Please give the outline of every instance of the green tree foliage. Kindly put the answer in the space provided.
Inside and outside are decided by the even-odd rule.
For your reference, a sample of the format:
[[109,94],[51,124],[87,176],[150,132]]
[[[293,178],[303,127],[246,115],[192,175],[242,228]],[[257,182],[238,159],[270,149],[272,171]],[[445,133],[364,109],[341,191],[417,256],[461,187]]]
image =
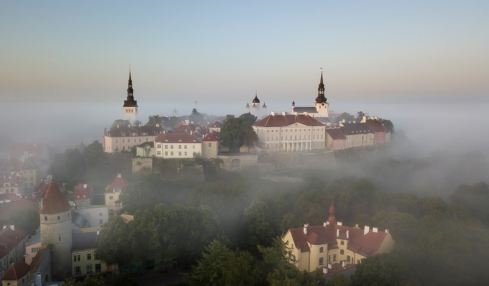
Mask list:
[[361,111],[359,111],[358,113],[357,111],[357,116],[355,120],[355,122],[359,123],[363,120],[363,116],[367,115]]
[[272,242],[271,240],[278,232],[271,219],[271,212],[267,204],[258,200],[254,200],[249,207],[245,209],[243,221],[240,226],[243,240],[243,247],[253,253],[255,250],[257,245],[270,246]]
[[138,179],[126,185],[123,189],[119,197],[119,199],[124,207],[124,210],[133,215],[138,210],[152,210],[156,205],[165,201],[166,195],[171,195],[165,192],[171,188],[172,184],[163,182],[159,177],[157,173],[152,175],[142,176]]
[[97,248],[95,254],[96,259],[103,261],[109,265],[118,265],[119,269],[121,269],[132,261],[131,240],[131,224],[126,224],[120,216],[111,216],[106,224],[104,224],[104,227],[97,245]]
[[489,185],[484,182],[480,182],[471,186],[464,184],[460,185],[455,192],[451,195],[450,200],[468,209],[472,217],[482,220],[486,225],[489,225]]
[[139,285],[133,277],[129,275],[118,275],[115,280],[113,285],[116,286],[139,286]]
[[391,131],[391,132],[395,132],[394,125],[391,120],[383,119],[381,119],[381,121],[384,126],[385,127]]
[[348,286],[349,284],[349,279],[342,274],[340,273],[334,273],[329,279],[326,283],[325,286]]
[[[243,145],[243,140],[247,130],[251,128],[249,124],[239,118],[232,117],[226,120],[221,128],[220,137],[222,141],[222,145],[231,149],[237,149]],[[252,141],[254,140],[247,137],[248,144],[250,140]],[[249,136],[250,132],[249,133],[245,136]]]
[[29,234],[34,235],[37,229],[40,225],[39,212],[31,209],[18,209],[13,211],[10,215],[8,219],[8,223],[19,227],[29,232]]
[[93,168],[99,166],[107,161],[108,157],[107,153],[104,152],[102,144],[98,141],[97,140],[87,146],[86,147],[83,151],[83,158],[85,161],[88,168]]
[[133,256],[136,261],[145,261],[153,257],[155,253],[157,253],[160,248],[160,242],[159,235],[157,229],[156,220],[152,211],[146,210],[139,210],[134,214],[134,219],[130,226],[132,227],[129,239],[131,244],[131,249],[135,250]]
[[239,116],[239,120],[240,119],[245,122],[246,122],[251,126],[257,121],[258,117],[253,115],[249,112],[247,113],[245,113]]
[[215,240],[210,243],[210,245],[205,247],[205,251],[202,259],[198,261],[198,267],[194,271],[193,275],[190,276],[189,283],[191,285],[215,285],[213,286],[221,285],[225,285],[223,282],[223,271],[224,267],[227,262],[227,258],[229,250],[226,246],[219,241]]
[[351,121],[355,121],[355,117],[351,115],[348,113],[345,112],[340,115],[340,116],[336,118],[336,123],[338,123],[343,120],[345,120],[347,122]]
[[87,275],[83,281],[78,281],[71,277],[66,279],[63,283],[62,285],[65,286],[101,286],[105,285],[105,281],[103,277],[99,275],[90,276],[90,274],[88,277]]
[[66,182],[75,177],[83,177],[87,170],[87,165],[81,153],[76,148],[75,150],[67,149],[64,153],[56,154],[54,158],[53,167],[53,177],[58,180]]
[[252,148],[258,141],[258,137],[254,130],[250,128],[249,127],[244,133],[242,137],[243,139],[243,145],[249,148]]
[[156,126],[156,124],[160,124],[161,123],[161,119],[159,115],[152,115],[154,116],[149,116],[148,121],[149,122],[145,125],[152,126]]
[[189,119],[191,122],[198,123],[204,123],[204,115],[198,112],[196,108],[193,108],[191,115],[190,114]]

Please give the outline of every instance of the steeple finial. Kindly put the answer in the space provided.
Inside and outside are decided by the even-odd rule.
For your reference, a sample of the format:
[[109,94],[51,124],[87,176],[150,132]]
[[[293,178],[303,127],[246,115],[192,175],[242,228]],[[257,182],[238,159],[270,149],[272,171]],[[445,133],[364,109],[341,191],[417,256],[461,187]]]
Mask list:
[[324,95],[324,89],[323,76],[323,72],[321,67],[321,74],[320,83],[318,87],[318,97],[316,99],[316,103],[326,103],[327,100]]

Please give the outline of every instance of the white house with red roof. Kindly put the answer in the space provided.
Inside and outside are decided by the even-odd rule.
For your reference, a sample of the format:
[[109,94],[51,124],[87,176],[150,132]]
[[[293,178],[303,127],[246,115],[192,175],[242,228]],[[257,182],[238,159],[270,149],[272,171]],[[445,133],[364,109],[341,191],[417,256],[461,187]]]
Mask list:
[[202,157],[205,158],[217,158],[218,153],[219,141],[216,137],[209,133],[202,140]]
[[92,201],[92,194],[93,188],[91,185],[78,183],[75,187],[75,194],[74,201],[76,206],[87,206],[91,205]]
[[258,137],[258,147],[269,152],[288,152],[313,150],[325,148],[325,132],[326,126],[314,118],[308,115],[300,114],[296,115],[276,114],[273,112],[268,116],[252,125]]
[[217,121],[210,126],[209,127],[209,132],[211,132],[216,131],[214,132],[220,133],[220,132],[222,125],[219,121]]
[[119,197],[121,193],[123,187],[127,184],[121,174],[118,174],[114,181],[106,188],[105,195],[105,205],[108,206],[110,214],[111,213],[118,213],[122,207],[122,203],[119,201]]
[[0,176],[0,193],[22,194],[24,194],[24,190],[22,182],[23,181],[22,176],[9,176],[3,175],[5,176]]
[[[333,204],[330,208],[330,217],[322,225],[312,226],[306,224],[301,228],[295,228],[289,229],[282,239],[291,252],[293,263],[300,269],[310,272],[314,271],[318,268],[329,269],[347,269],[348,265],[357,264],[363,259],[378,254],[388,252],[394,247],[394,241],[388,230],[380,231],[374,226],[371,230],[368,225],[363,229],[353,227],[343,226],[341,222],[337,222],[335,218],[335,210]],[[327,274],[328,270],[323,271]]]
[[337,150],[341,150],[346,148],[346,136],[344,133],[341,128],[328,128],[330,129],[326,129],[326,146],[328,149],[336,151]]
[[197,154],[201,155],[202,149],[201,142],[195,135],[187,133],[162,133],[156,137],[155,142],[156,157],[166,159],[193,158],[194,154]]

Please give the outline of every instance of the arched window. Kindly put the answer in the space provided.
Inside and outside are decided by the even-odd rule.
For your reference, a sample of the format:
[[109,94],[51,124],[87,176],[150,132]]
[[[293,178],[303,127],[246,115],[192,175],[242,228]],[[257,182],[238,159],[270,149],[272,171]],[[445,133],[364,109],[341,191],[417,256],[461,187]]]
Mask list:
[[322,258],[319,258],[319,265],[324,265],[324,258],[320,257]]
[[322,246],[319,250],[320,253],[323,253],[324,252],[324,248]]

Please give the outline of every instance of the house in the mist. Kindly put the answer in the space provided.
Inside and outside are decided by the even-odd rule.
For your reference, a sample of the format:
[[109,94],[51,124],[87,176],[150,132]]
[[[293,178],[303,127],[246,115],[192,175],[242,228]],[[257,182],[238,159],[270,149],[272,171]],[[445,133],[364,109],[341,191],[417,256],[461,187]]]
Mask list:
[[90,232],[73,231],[73,243],[71,251],[71,257],[74,257],[72,262],[73,266],[71,270],[72,271],[71,275],[74,277],[92,275],[99,274],[107,272],[107,264],[95,258],[95,253],[97,246],[98,240],[100,236],[100,231],[99,230]]
[[193,158],[194,154],[201,155],[202,149],[202,144],[200,140],[194,135],[190,133],[162,133],[156,137],[155,141],[156,153],[156,157],[166,159],[172,159]]
[[104,152],[110,153],[117,152],[126,151],[130,151],[133,146],[139,145],[145,142],[151,142],[155,140],[156,136],[163,132],[163,128],[158,124],[155,126],[141,126],[140,124],[136,126],[129,124],[123,124],[120,122],[116,122],[109,131],[105,131],[102,141]]
[[105,195],[105,205],[109,207],[108,208],[110,213],[118,213],[121,208],[122,208],[122,204],[119,200],[119,197],[121,193],[122,189],[126,184],[126,182],[122,176],[121,174],[118,174],[114,181],[106,188]]
[[202,140],[202,157],[205,158],[217,158],[219,145],[219,140],[210,133],[209,132]]
[[380,231],[374,226],[371,230],[369,226],[363,228],[343,226],[341,222],[337,222],[335,216],[335,209],[333,205],[330,208],[330,217],[322,225],[312,226],[305,224],[304,227],[290,229],[281,237],[291,254],[292,262],[301,270],[312,272],[319,268],[323,270],[324,276],[333,275],[332,269],[343,270],[353,267],[363,259],[382,253],[390,252],[394,245],[394,241],[388,230]]
[[258,137],[258,147],[267,152],[284,152],[305,151],[325,148],[325,125],[314,118],[306,114],[286,115],[285,113],[279,114],[272,113],[256,123],[252,126]]
[[0,176],[0,193],[22,194],[24,194],[24,186],[21,181],[23,181],[22,176],[2,175],[4,176]]
[[361,123],[366,123],[374,134],[373,140],[373,144],[375,145],[384,144],[386,143],[386,132],[387,128],[384,127],[382,123],[378,117],[371,117],[367,118],[365,115]]
[[316,119],[321,122],[325,123],[329,122],[329,117],[328,110],[329,104],[324,94],[324,89],[325,91],[323,80],[323,75],[321,70],[321,75],[320,82],[318,88],[318,95],[315,100],[314,107],[296,107],[294,102],[292,102],[291,114],[296,115],[308,115]]
[[76,206],[88,206],[92,204],[92,196],[93,188],[91,185],[78,183],[75,187],[74,201]]
[[209,126],[209,132],[215,132],[220,133],[220,132],[222,125],[223,124],[218,121],[216,121],[216,122]]
[[342,130],[346,137],[346,148],[351,148],[369,146],[373,145],[374,139],[374,134],[368,125],[365,123],[347,122],[343,121],[339,123]]
[[136,157],[154,157],[155,155],[154,141],[150,141],[152,142],[147,142],[141,143],[141,144],[136,146]]
[[7,271],[10,265],[23,260],[28,239],[29,236],[27,231],[18,227],[14,225],[4,225],[0,232],[0,277],[2,277]]
[[330,150],[336,151],[337,150],[341,150],[346,148],[346,137],[342,130],[339,128],[328,128],[330,129],[326,129],[326,147]]

